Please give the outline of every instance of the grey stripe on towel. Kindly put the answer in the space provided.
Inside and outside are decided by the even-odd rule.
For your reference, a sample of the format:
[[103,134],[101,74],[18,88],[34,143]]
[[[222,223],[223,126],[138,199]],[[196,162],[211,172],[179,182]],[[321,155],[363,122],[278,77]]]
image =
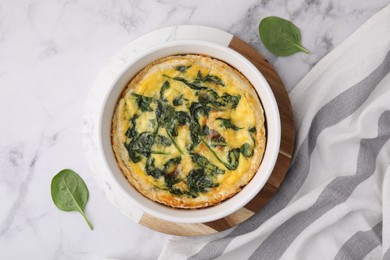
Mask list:
[[390,52],[388,52],[384,60],[377,68],[361,81],[343,92],[321,108],[316,114],[309,130],[308,135],[300,146],[289,171],[279,190],[266,206],[257,214],[248,220],[241,224],[225,237],[212,241],[207,244],[196,254],[188,259],[213,259],[221,255],[229,244],[235,237],[252,231],[256,229],[267,220],[285,207],[299,190],[308,176],[310,163],[310,157],[316,144],[318,137],[323,130],[338,123],[356,111],[366,100],[381,80],[389,73],[390,67]]
[[354,234],[340,249],[335,258],[335,260],[345,260],[352,259],[357,260],[362,259],[375,248],[381,245],[382,241],[382,221],[376,225],[370,230],[366,231],[360,231]]

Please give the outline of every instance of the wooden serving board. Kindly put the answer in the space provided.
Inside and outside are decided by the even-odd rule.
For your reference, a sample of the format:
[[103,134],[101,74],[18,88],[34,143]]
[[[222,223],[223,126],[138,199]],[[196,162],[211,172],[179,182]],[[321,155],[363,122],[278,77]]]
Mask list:
[[224,218],[210,222],[199,224],[185,224],[169,222],[152,216],[146,213],[143,214],[139,222],[143,225],[157,231],[169,234],[183,236],[188,236],[205,235],[214,233],[228,229],[237,225],[248,219],[263,208],[278,188],[283,180],[290,164],[293,151],[295,135],[294,120],[292,109],[288,94],[278,74],[271,65],[253,48],[245,42],[234,36],[230,42],[228,47],[240,53],[255,65],[264,76],[271,87],[277,102],[281,119],[281,142],[279,154],[276,163],[275,167],[268,181],[258,195],[242,208],[234,213]]

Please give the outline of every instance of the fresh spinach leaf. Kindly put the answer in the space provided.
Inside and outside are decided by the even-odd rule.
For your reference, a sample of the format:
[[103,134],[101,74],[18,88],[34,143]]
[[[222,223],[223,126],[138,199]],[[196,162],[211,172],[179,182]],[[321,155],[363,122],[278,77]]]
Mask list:
[[88,219],[84,211],[89,198],[89,192],[87,187],[85,183],[81,177],[77,173],[72,170],[68,169],[64,169],[54,176],[51,183],[51,195],[54,203],[58,209],[65,211],[78,211],[83,217],[87,223],[90,229],[93,230],[93,226]]
[[153,100],[152,97],[148,97],[135,93],[130,94],[136,99],[138,106],[141,110],[142,112],[149,111],[153,111],[153,110],[150,106]]
[[178,65],[180,66],[176,66],[175,69],[180,72],[184,74],[184,72],[185,74],[187,70],[192,67],[191,65],[185,66],[187,65]]
[[225,84],[222,80],[222,79],[215,75],[207,74],[209,75],[203,76],[202,75],[201,71],[198,71],[197,77],[195,78],[195,82],[201,82],[210,83],[221,86],[225,86]]
[[261,39],[265,46],[269,51],[277,56],[289,56],[295,53],[299,52],[310,53],[310,51],[303,47],[301,43],[301,34],[299,28],[289,21],[279,17],[272,16],[262,19],[259,25],[259,34]]
[[237,131],[244,128],[241,128],[233,124],[230,119],[227,119],[219,117],[215,119],[220,121],[221,121],[221,122],[220,126],[225,128],[228,129],[234,129],[232,130]]

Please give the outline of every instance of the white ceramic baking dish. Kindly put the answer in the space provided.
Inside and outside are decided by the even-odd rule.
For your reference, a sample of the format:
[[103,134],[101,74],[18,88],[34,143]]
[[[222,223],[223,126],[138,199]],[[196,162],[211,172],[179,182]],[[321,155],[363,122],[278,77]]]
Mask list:
[[[273,170],[279,151],[281,131],[279,113],[276,101],[272,91],[266,80],[253,64],[240,54],[229,48],[203,41],[175,41],[162,44],[146,51],[127,65],[120,75],[112,82],[111,89],[105,97],[101,110],[98,124],[100,141],[97,148],[101,155],[107,176],[114,185],[113,189],[120,191],[128,200],[147,213],[154,216],[168,221],[182,223],[202,223],[220,219],[233,213],[245,205],[258,194],[267,181]],[[265,112],[267,137],[266,148],[262,162],[257,172],[253,178],[241,191],[231,198],[217,205],[207,208],[188,210],[171,208],[153,201],[145,197],[130,185],[119,169],[112,149],[110,136],[112,115],[117,101],[124,88],[131,79],[141,70],[150,63],[161,58],[176,54],[201,54],[210,56],[226,62],[238,70],[251,82],[259,96]]]

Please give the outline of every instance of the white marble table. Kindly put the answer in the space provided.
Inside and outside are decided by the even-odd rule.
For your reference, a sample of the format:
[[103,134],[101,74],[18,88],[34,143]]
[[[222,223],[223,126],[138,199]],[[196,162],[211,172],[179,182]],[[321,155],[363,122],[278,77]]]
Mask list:
[[[20,1],[2,0],[0,6],[0,187],[0,259],[102,259],[106,258],[127,259],[156,259],[168,237],[134,223],[119,213],[109,202],[98,188],[90,173],[83,153],[82,134],[82,122],[84,106],[89,91],[95,78],[107,60],[130,41],[149,31],[166,26],[182,24],[196,24],[213,26],[230,32],[249,42],[274,64],[289,90],[325,55],[345,39],[366,20],[390,2],[390,0],[358,1],[309,0],[278,1],[222,0],[198,1],[186,0],[108,1],[30,0]],[[302,29],[304,46],[312,51],[311,55],[299,54],[286,58],[276,58],[264,49],[258,37],[257,28],[260,18],[269,15],[277,15],[291,20]],[[83,177],[90,190],[90,200],[85,211],[96,228],[91,232],[79,214],[62,212],[56,209],[50,197],[50,183],[53,176],[63,168],[72,168]]]

